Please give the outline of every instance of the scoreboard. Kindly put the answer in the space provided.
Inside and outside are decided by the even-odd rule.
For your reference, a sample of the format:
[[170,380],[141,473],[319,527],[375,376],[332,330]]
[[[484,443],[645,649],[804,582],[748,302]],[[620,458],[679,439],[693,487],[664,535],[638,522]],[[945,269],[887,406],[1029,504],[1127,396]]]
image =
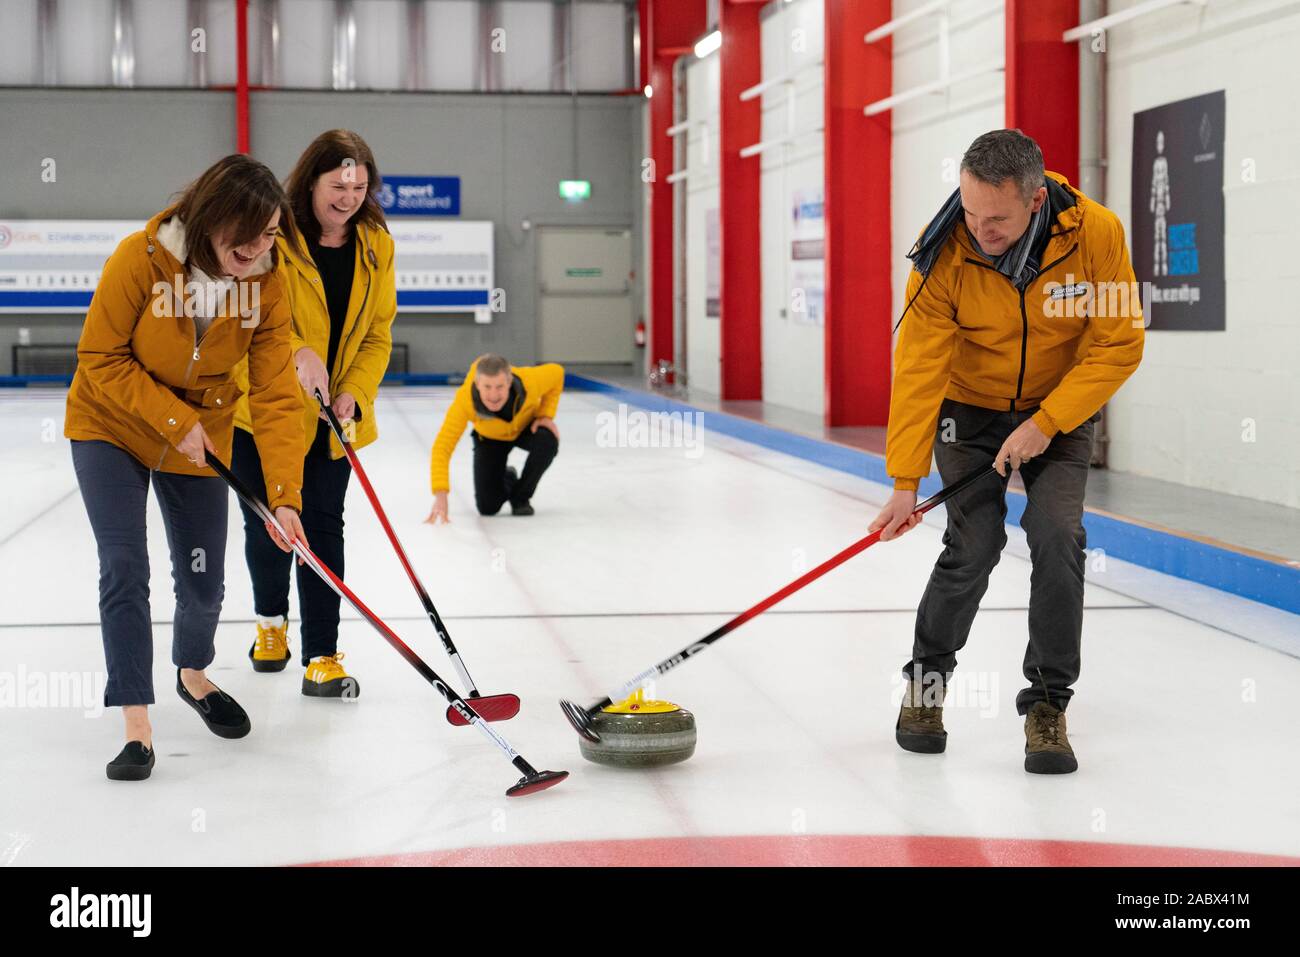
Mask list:
[[[85,314],[106,260],[123,238],[145,227],[141,220],[0,220],[0,314]],[[494,283],[493,222],[479,221],[405,219],[388,224],[396,249],[395,274],[399,313],[472,313],[479,323],[490,323],[497,299]]]

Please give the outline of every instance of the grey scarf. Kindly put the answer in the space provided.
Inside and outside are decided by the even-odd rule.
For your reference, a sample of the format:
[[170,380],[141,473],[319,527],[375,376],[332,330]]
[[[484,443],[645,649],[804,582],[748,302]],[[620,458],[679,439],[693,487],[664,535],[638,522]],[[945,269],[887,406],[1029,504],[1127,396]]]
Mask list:
[[[1049,232],[1051,217],[1050,203],[1046,199],[1032,216],[1027,229],[1020,239],[1001,255],[994,257],[983,252],[972,235],[971,240],[977,252],[992,264],[995,269],[1009,278],[1018,290],[1026,288],[1038,274],[1040,265],[1039,257]],[[939,212],[927,226],[921,237],[907,255],[922,276],[927,277],[950,234],[963,217],[960,190],[956,189],[949,197]]]

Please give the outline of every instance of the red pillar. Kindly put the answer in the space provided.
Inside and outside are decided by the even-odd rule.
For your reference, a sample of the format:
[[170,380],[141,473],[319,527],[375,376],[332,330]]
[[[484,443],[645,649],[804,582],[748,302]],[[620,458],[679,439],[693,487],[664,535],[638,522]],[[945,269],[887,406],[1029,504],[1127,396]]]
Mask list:
[[650,100],[649,153],[653,166],[649,215],[650,241],[650,317],[647,356],[649,367],[655,369],[660,361],[674,363],[674,187],[666,181],[674,166],[674,142],[666,132],[674,121],[674,95],[672,73],[674,56],[652,56],[649,82],[654,92]]
[[648,105],[649,113],[647,156],[652,161],[653,177],[649,182],[650,202],[648,231],[650,255],[649,297],[649,333],[646,359],[652,368],[661,360],[673,363],[675,358],[673,277],[674,249],[674,191],[665,178],[673,171],[674,145],[666,130],[674,123],[673,64],[702,35],[706,20],[706,0],[648,0],[640,7],[642,58],[650,70],[646,81],[654,90]]
[[719,13],[722,36],[720,71],[720,96],[721,352],[721,396],[728,400],[758,400],[762,398],[762,334],[760,202],[760,157],[740,158],[740,149],[761,140],[761,98],[741,103],[740,92],[762,81],[759,3],[724,0]]
[[829,426],[880,426],[887,425],[891,382],[891,112],[865,117],[863,107],[892,94],[892,46],[889,39],[867,45],[863,35],[891,18],[891,0],[825,0],[825,423]]
[[639,52],[637,80],[642,88],[650,82],[651,72],[651,63],[653,47],[651,8],[651,0],[638,0],[638,17],[637,24],[639,43]]
[[1077,185],[1079,161],[1079,43],[1062,43],[1062,32],[1078,24],[1078,0],[1005,0],[1006,60],[1005,83],[1006,127],[1020,129],[1039,143],[1048,169],[1061,173]]
[[236,0],[236,34],[237,76],[235,92],[237,121],[237,152],[247,154],[250,150],[249,117],[248,30],[247,26],[248,0]]

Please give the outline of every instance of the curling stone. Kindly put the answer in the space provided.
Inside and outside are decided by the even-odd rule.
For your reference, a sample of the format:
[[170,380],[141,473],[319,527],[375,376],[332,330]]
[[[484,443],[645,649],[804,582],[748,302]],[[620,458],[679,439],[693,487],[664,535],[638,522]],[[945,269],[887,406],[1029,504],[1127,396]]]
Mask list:
[[583,757],[595,763],[614,767],[645,768],[662,766],[687,760],[694,753],[697,737],[695,720],[692,713],[671,702],[644,699],[644,692],[640,690],[626,701],[605,708],[591,718],[591,729],[601,739],[595,743],[580,737],[580,746]]

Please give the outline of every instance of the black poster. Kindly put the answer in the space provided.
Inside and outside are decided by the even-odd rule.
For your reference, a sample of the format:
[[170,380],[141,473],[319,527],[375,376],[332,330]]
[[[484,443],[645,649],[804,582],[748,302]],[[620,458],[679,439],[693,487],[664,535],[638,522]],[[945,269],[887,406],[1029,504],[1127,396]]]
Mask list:
[[1223,90],[1138,112],[1133,117],[1132,213],[1130,242],[1135,273],[1141,285],[1149,330],[1225,330],[1224,257],[1224,163],[1225,95]]

